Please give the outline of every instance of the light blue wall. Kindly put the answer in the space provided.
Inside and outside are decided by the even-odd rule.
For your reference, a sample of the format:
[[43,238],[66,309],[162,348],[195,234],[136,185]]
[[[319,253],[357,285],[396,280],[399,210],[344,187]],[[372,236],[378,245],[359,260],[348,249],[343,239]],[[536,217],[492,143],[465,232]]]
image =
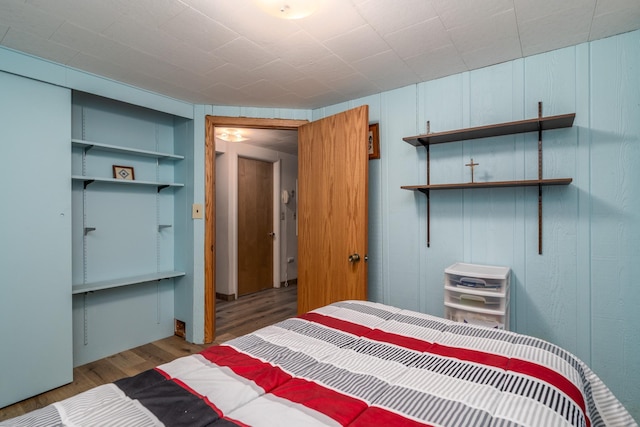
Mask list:
[[[512,268],[511,325],[516,331],[541,337],[567,348],[586,361],[633,414],[640,421],[640,288],[636,284],[640,269],[640,123],[640,31],[567,48],[315,110],[313,120],[366,103],[370,105],[371,121],[380,121],[381,159],[370,161],[369,295],[373,300],[443,316],[443,269],[457,261],[508,266]],[[574,128],[543,132],[544,178],[573,177],[572,185],[543,189],[543,255],[537,254],[537,188],[454,190],[431,193],[431,248],[426,247],[426,196],[400,189],[401,185],[426,184],[426,150],[406,144],[401,138],[426,132],[426,121],[430,121],[432,132],[537,117],[537,101],[543,101],[543,116],[576,112]],[[431,148],[431,183],[471,181],[466,164],[472,156],[478,164],[476,180],[511,180],[537,177],[537,133],[440,145]]]
[[176,174],[185,178],[185,187],[175,194],[175,204],[176,236],[182,242],[187,242],[182,246],[178,247],[174,254],[176,267],[188,273],[185,277],[175,279],[175,318],[185,322],[186,330],[186,339],[192,342],[202,343],[204,338],[204,221],[191,219],[191,207],[194,202],[204,204],[204,166],[203,162],[204,154],[204,117],[202,113],[202,107],[194,106],[194,120],[181,120],[175,127],[175,141],[183,150],[180,154],[184,155],[185,159],[176,165]]

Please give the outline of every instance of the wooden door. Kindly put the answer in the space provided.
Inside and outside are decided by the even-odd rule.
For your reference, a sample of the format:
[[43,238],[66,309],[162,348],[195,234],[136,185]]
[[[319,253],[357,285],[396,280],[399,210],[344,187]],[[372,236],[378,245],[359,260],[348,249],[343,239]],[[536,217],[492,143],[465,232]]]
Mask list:
[[350,299],[364,300],[367,296],[367,268],[364,258],[367,252],[368,198],[368,106],[363,106],[299,127],[298,141],[299,186],[298,313],[302,313],[339,300]]
[[238,158],[238,297],[273,287],[273,167],[272,163],[258,160],[243,158]]

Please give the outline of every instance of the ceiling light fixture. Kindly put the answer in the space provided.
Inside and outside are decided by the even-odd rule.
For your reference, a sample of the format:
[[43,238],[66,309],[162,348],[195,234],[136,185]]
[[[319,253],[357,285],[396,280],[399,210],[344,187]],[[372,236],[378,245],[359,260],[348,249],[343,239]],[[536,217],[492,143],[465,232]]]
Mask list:
[[292,20],[304,18],[309,16],[317,10],[320,0],[255,0],[257,4],[262,10],[271,15],[279,18]]
[[240,142],[249,140],[250,139],[243,136],[240,130],[236,129],[223,129],[215,136],[218,138],[225,141],[230,142]]

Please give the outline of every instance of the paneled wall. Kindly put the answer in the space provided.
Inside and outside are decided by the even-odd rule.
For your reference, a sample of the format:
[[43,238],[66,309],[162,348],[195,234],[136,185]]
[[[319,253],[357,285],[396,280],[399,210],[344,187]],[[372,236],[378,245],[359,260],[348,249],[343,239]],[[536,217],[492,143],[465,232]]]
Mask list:
[[[370,161],[369,294],[373,300],[443,316],[443,269],[457,261],[508,266],[512,269],[511,326],[518,332],[538,336],[567,348],[591,365],[638,420],[640,420],[640,328],[640,289],[634,281],[640,274],[640,177],[640,81],[640,32],[634,32],[411,86],[313,111],[314,120],[362,104],[370,104],[370,121],[380,121],[381,159]],[[548,178],[573,177],[572,185],[543,188],[543,255],[538,255],[537,187],[441,191],[431,193],[431,246],[426,246],[426,198],[422,194],[400,189],[401,185],[426,184],[426,150],[406,144],[401,138],[426,132],[427,120],[433,132],[536,117],[538,100],[543,102],[543,116],[576,112],[573,128],[543,132],[543,177]],[[537,178],[537,133],[447,144],[431,148],[431,183],[470,182],[470,169],[464,166],[472,157],[477,164],[475,179],[479,181]]]

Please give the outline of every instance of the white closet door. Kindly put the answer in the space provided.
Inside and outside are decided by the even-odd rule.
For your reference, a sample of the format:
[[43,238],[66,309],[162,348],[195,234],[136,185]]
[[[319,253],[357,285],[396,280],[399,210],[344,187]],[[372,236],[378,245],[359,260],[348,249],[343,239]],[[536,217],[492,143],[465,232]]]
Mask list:
[[71,90],[0,72],[0,152],[1,156],[0,177],[2,189],[0,217],[0,408],[72,381],[71,216],[71,157],[70,150],[71,128]]

